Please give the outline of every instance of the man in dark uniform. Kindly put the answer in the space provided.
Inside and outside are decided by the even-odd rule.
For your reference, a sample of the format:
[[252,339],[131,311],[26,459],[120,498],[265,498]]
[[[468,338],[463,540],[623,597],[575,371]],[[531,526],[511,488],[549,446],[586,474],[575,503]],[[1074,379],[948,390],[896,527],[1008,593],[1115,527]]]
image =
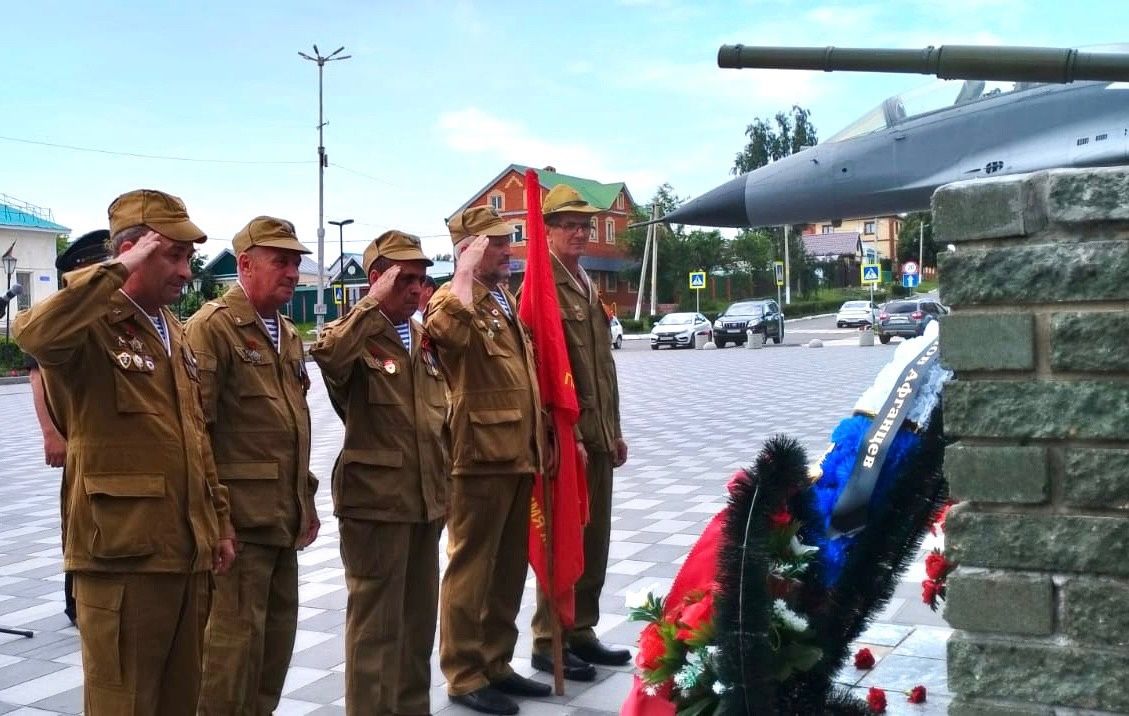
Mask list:
[[449,699],[483,713],[516,714],[519,707],[510,696],[549,696],[550,686],[517,675],[510,665],[518,635],[516,624],[527,569],[531,492],[534,472],[545,471],[540,399],[530,338],[518,319],[515,299],[502,285],[508,277],[512,225],[502,220],[491,207],[477,206],[454,216],[448,225],[459,258],[453,280],[437,290],[426,310],[425,325],[434,342],[450,389],[453,464],[447,527],[449,564],[443,578],[440,599],[440,665],[448,681]]
[[[66,455],[66,440],[57,426],[48,404],[42,373],[36,360],[28,355],[26,361],[33,398],[33,403],[44,442],[45,463],[51,467],[64,467]],[[64,252],[57,257],[55,264],[58,271],[63,275],[84,266],[106,260],[110,257],[108,242],[110,237],[108,230],[96,230],[87,233],[70,243]],[[73,587],[73,573],[67,571],[64,582],[65,604],[64,612],[72,624],[76,623],[77,613]],[[65,475],[61,485],[61,506],[64,510],[67,503],[66,492],[66,480]],[[62,520],[64,546],[66,518],[64,513]]]
[[[611,350],[610,317],[600,298],[598,289],[579,262],[590,242],[590,217],[600,210],[586,202],[575,189],[560,183],[546,195],[542,206],[550,248],[565,341],[581,410],[576,429],[577,448],[586,466],[590,519],[584,531],[584,570],[575,587],[575,624],[565,635],[565,674],[571,678],[594,677],[595,673],[585,674],[577,661],[613,666],[625,665],[632,657],[627,649],[610,649],[597,639],[594,629],[599,620],[599,601],[605,577],[610,542],[613,469],[627,460],[627,446],[621,432],[617,373]],[[547,604],[539,590],[538,605],[532,624],[535,637],[532,662],[536,669],[552,672],[551,629]]]

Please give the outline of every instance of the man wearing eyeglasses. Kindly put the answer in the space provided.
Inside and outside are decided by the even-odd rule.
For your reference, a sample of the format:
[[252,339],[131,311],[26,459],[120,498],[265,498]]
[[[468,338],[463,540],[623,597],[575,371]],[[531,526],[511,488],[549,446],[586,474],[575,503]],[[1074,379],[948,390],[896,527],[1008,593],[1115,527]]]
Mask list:
[[[596,678],[593,664],[617,666],[629,663],[630,651],[606,647],[593,631],[599,620],[599,601],[605,578],[610,539],[613,468],[623,465],[627,458],[627,446],[621,431],[617,374],[611,351],[610,313],[602,303],[597,287],[580,264],[592,231],[590,219],[601,210],[585,201],[576,190],[564,184],[553,187],[542,202],[566,345],[581,412],[576,428],[576,443],[586,470],[590,519],[584,531],[584,571],[575,587],[575,624],[565,635],[564,672],[567,679],[590,680]],[[532,623],[535,638],[531,663],[539,670],[552,672],[551,633],[548,604],[538,589],[538,605]]]

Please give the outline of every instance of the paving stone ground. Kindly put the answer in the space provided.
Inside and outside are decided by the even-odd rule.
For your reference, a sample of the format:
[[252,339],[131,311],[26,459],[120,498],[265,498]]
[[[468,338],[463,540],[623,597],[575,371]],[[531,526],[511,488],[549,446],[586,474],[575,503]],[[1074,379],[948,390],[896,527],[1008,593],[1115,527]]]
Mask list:
[[[602,606],[601,637],[611,644],[633,647],[640,625],[626,621],[625,593],[655,584],[665,591],[689,548],[712,515],[723,506],[728,475],[750,462],[768,436],[783,432],[800,440],[813,460],[818,459],[833,428],[892,354],[894,345],[863,348],[848,344],[817,349],[785,345],[762,350],[682,351],[623,350],[616,353],[621,384],[624,430],[630,445],[630,462],[616,473],[611,554]],[[58,511],[59,471],[43,466],[41,445],[27,384],[0,386],[0,626],[35,629],[32,640],[0,633],[0,714],[74,714],[82,711],[82,674],[79,638],[62,613],[62,582]],[[300,620],[294,656],[278,714],[344,714],[343,636],[346,593],[328,487],[328,475],[342,438],[342,427],[331,409],[315,365],[310,364],[314,387],[310,394],[314,424],[313,471],[325,479],[317,501],[324,527],[318,542],[300,555]],[[867,673],[848,666],[839,678],[862,693],[874,684],[888,689],[889,713],[941,714],[948,705],[944,644],[951,630],[919,600],[924,547],[889,605],[860,641],[874,652],[879,664]],[[631,683],[631,667],[601,670],[595,684],[567,683],[566,696],[522,702],[522,714],[603,714],[616,712]],[[513,666],[531,676],[529,629],[534,590],[530,574],[519,619],[522,634]],[[451,716],[469,711],[448,702],[436,658],[433,662],[432,710]],[[928,704],[911,706],[893,690],[906,690],[923,683],[929,692]]]

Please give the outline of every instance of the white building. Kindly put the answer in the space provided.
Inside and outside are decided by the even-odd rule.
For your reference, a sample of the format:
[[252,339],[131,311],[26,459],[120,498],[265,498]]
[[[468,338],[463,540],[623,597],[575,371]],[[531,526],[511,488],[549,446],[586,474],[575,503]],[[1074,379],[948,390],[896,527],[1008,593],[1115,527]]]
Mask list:
[[[55,265],[57,253],[56,240],[59,235],[69,234],[70,228],[54,223],[51,211],[19,200],[5,194],[0,194],[0,256],[9,251],[16,260],[15,269],[10,278],[11,284],[20,284],[25,292],[17,299],[20,311],[56,292],[58,284],[58,275]],[[0,291],[8,290],[8,278],[0,266]]]

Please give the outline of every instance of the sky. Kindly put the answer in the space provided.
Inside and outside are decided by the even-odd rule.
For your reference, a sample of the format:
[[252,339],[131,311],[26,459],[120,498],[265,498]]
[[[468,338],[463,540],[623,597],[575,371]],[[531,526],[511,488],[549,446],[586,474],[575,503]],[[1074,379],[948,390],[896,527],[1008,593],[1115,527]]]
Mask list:
[[[51,210],[74,236],[107,225],[106,208],[115,195],[136,188],[156,188],[183,197],[193,220],[211,237],[200,251],[214,257],[253,216],[267,214],[292,220],[302,240],[316,251],[318,218],[317,67],[297,54],[343,47],[351,59],[327,64],[324,71],[325,144],[330,165],[325,172],[325,220],[355,219],[345,230],[345,251],[359,253],[370,240],[391,227],[421,235],[429,255],[451,252],[443,220],[512,162],[608,182],[624,181],[636,202],[647,203],[664,181],[681,197],[697,196],[727,180],[747,124],[798,104],[809,109],[820,139],[825,139],[888,97],[929,81],[925,76],[718,69],[715,58],[720,44],[917,48],[948,44],[1008,44],[1073,47],[1129,41],[1129,2],[1119,0],[903,0],[892,2],[813,0],[574,0],[570,3],[497,0],[311,0],[81,1],[38,0],[33,3],[5,3],[0,58],[6,71],[0,96],[0,192]],[[338,229],[326,223],[326,264],[338,256]]]

